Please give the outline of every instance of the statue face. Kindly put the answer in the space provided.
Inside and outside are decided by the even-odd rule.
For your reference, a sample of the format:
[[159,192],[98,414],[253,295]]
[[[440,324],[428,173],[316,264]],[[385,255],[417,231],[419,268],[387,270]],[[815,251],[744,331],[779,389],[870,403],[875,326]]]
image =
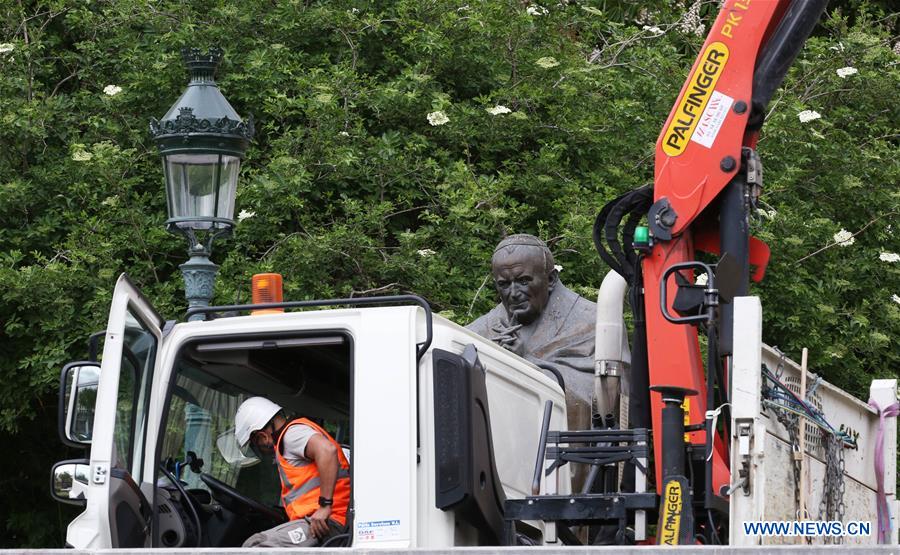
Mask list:
[[547,306],[550,292],[557,280],[557,271],[546,272],[543,254],[539,247],[519,246],[510,253],[504,249],[494,255],[492,269],[495,285],[508,315],[515,318],[518,323],[528,325],[535,321]]

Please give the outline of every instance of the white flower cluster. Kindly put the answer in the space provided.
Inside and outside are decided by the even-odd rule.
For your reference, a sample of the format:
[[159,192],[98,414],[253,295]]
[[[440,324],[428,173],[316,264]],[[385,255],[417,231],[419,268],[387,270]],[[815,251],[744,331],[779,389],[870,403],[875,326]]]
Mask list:
[[692,33],[698,36],[703,36],[706,29],[705,24],[701,22],[700,11],[702,0],[696,0],[687,11],[679,24],[680,30],[685,33]]
[[554,264],[554,268],[557,272],[561,272],[563,270],[563,266],[558,264],[556,264],[555,266]]
[[842,228],[839,232],[835,233],[833,237],[835,243],[843,247],[849,246],[855,244],[855,239],[850,231]]
[[526,10],[526,14],[533,16],[541,16],[546,15],[550,12],[545,8],[538,5],[530,5]]
[[73,161],[79,162],[83,162],[88,161],[92,159],[93,155],[85,150],[80,149],[73,152],[71,157]]
[[559,65],[559,62],[553,57],[540,57],[535,63],[540,67],[547,69],[555,67]]
[[11,43],[0,43],[0,54],[5,54],[11,52],[15,49],[15,45]]
[[432,256],[436,254],[436,251],[435,251],[431,249],[419,249],[421,250],[417,250],[417,254],[422,257],[427,257]]
[[246,210],[241,210],[237,218],[239,222],[246,220],[255,216],[255,212]]
[[643,30],[648,31],[654,35],[658,36],[663,34],[665,32],[657,26],[653,25],[654,26],[648,25],[644,25],[642,28]]
[[798,117],[801,123],[806,123],[821,118],[821,114],[813,110],[804,110],[799,113]]
[[487,108],[486,110],[489,114],[494,115],[499,115],[511,113],[511,110],[507,107],[499,104],[491,108]]
[[858,73],[857,69],[853,67],[848,66],[836,70],[836,74],[841,78],[845,78]]
[[438,126],[446,124],[450,121],[448,116],[442,111],[435,111],[427,114],[427,120],[430,125],[434,126]]
[[110,96],[114,96],[118,94],[122,91],[121,87],[114,85],[107,85],[103,90],[104,94]]
[[898,40],[894,45],[893,49],[893,53],[899,56],[900,56],[900,40]]
[[886,262],[891,263],[900,262],[900,254],[888,252],[881,252],[879,258],[880,260]]
[[646,7],[645,7],[640,9],[637,17],[635,22],[639,24],[645,24],[653,22]]
[[894,294],[892,296],[892,300],[898,304],[900,304],[900,295]]

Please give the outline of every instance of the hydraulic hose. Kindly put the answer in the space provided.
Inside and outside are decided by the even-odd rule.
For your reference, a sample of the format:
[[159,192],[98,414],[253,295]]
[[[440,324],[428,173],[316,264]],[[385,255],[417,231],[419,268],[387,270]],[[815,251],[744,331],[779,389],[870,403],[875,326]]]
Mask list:
[[613,208],[625,197],[631,192],[629,192],[614,199],[606,204],[597,215],[594,222],[592,235],[595,248],[603,261],[612,269],[624,277],[626,277],[619,259],[613,256],[606,247],[603,240],[603,229],[609,215]]
[[[623,228],[622,235],[622,242],[626,244],[629,240],[633,240],[635,230],[645,214],[643,212],[636,211],[632,212]],[[634,269],[638,263],[638,257],[636,253],[633,249],[625,249],[625,256],[628,263]]]
[[[615,271],[630,281],[633,275],[636,258],[630,249],[623,249],[622,245],[628,243],[639,220],[646,212],[652,199],[652,189],[650,185],[628,192],[607,203],[600,212],[595,220],[593,228],[593,239],[596,250],[602,259]],[[630,214],[630,219],[620,238],[619,227],[626,214]]]
[[618,228],[626,214],[633,214],[638,213],[642,216],[649,208],[650,194],[653,190],[648,187],[644,187],[630,192],[615,204],[607,217],[604,228],[604,235],[611,251],[617,255],[626,274],[620,274],[630,281],[635,271],[633,263],[629,263],[628,258],[621,244],[628,242],[629,238],[624,236],[620,243]]

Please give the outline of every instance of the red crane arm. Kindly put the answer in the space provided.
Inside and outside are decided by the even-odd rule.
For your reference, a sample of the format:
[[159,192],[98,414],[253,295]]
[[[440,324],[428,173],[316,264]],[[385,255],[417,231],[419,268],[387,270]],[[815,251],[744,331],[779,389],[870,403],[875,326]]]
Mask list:
[[[745,134],[751,109],[754,69],[764,39],[769,35],[789,2],[785,0],[768,1],[728,0],[721,10],[661,131],[656,146],[654,200],[666,197],[678,216],[670,232],[675,235],[684,231],[705,208],[710,205],[739,169],[742,146],[755,141],[755,132],[745,143]],[[726,163],[729,156],[733,165]]]
[[[674,324],[665,318],[661,309],[660,282],[667,268],[675,264],[693,261],[698,248],[708,252],[735,250],[745,277],[751,260],[758,266],[754,279],[761,279],[768,257],[768,247],[748,235],[746,215],[735,219],[733,210],[726,216],[724,189],[746,174],[746,149],[754,149],[766,105],[824,9],[825,0],[726,0],[657,139],[653,204],[647,217],[654,241],[652,249],[642,261],[646,317],[649,382],[651,386],[675,386],[699,392],[687,401],[689,424],[703,424],[709,403],[708,386],[710,379],[704,371],[696,326]],[[707,490],[717,494],[730,483],[726,438],[715,437]],[[662,454],[662,403],[660,393],[651,393],[651,411],[655,453]],[[675,279],[668,280],[666,287],[669,313],[675,313],[672,304],[678,289]],[[706,440],[704,430],[689,433],[690,442],[702,447]],[[656,457],[657,492],[662,489],[661,455]],[[693,283],[692,271],[682,271],[683,277]],[[730,361],[727,348],[723,354],[726,369]],[[730,334],[732,322],[728,321],[723,333]],[[745,247],[735,249],[742,241]]]

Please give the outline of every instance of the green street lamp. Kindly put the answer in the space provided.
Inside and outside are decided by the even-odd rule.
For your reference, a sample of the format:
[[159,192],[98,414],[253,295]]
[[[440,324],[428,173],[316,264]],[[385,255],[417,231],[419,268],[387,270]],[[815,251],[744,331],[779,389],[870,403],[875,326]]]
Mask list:
[[[167,230],[185,236],[189,243],[189,261],[180,266],[185,280],[185,293],[190,308],[210,305],[218,266],[210,261],[213,241],[218,237],[230,233],[234,225],[233,214],[240,163],[254,133],[252,116],[245,123],[221,93],[214,80],[215,72],[224,52],[219,48],[211,48],[207,54],[195,48],[184,48],[181,53],[191,78],[188,87],[161,120],[152,119],[150,123],[151,134],[158,147],[164,170],[168,211]],[[204,315],[193,315],[192,320],[202,320]]]

